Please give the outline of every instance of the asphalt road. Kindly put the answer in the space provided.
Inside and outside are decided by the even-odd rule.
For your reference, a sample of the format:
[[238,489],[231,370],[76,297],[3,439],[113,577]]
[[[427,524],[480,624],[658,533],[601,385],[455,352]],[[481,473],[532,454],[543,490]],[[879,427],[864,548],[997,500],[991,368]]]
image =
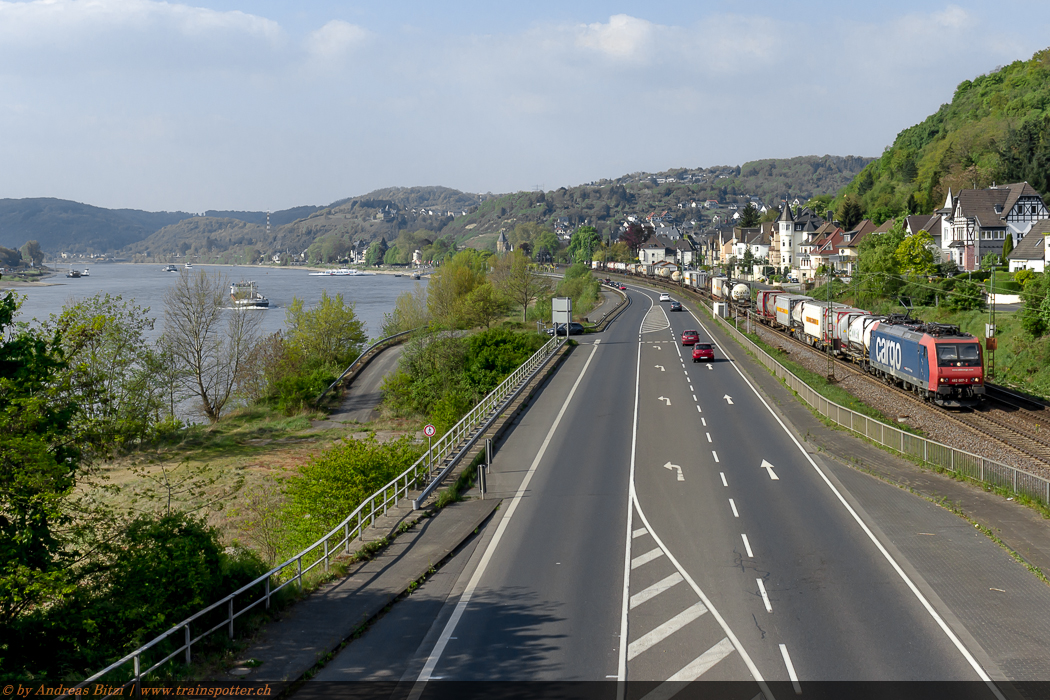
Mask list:
[[1010,657],[1009,649],[988,653],[980,640],[990,638],[980,621],[996,614],[973,597],[986,584],[957,560],[972,556],[980,572],[1008,566],[1015,582],[1030,576],[987,540],[954,541],[955,557],[925,556],[910,538],[952,532],[956,517],[903,491],[869,479],[839,478],[816,456],[806,453],[730,358],[739,348],[717,347],[715,363],[695,363],[680,342],[681,330],[695,327],[707,341],[707,328],[689,312],[666,313],[655,292],[631,290],[633,304],[603,335],[586,335],[511,432],[493,459],[489,496],[505,498],[497,514],[442,575],[427,583],[328,665],[317,680],[626,680],[652,682],[628,690],[628,697],[668,698],[683,687],[660,683],[695,679],[744,681],[733,689],[745,698],[817,694],[813,680],[969,681],[954,692],[955,697],[997,697],[1005,674],[995,660]]

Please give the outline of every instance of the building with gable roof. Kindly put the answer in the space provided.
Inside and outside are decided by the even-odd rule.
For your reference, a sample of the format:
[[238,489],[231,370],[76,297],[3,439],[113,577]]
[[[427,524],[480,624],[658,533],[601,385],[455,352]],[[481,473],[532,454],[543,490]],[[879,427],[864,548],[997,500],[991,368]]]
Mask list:
[[937,211],[943,218],[941,247],[960,268],[966,270],[977,270],[984,255],[1000,253],[1007,235],[1012,235],[1015,246],[1020,244],[1036,222],[1050,217],[1046,204],[1036,190],[1026,182],[995,186],[983,189],[962,190],[953,198],[950,189],[943,207]]
[[1045,219],[1034,224],[1022,240],[1007,256],[1010,272],[1027,269],[1043,273],[1046,269],[1047,252],[1050,245],[1050,220]]
[[868,235],[876,231],[878,227],[869,219],[863,219],[854,229],[844,232],[841,236],[841,242],[838,246],[841,264],[840,268],[849,275],[856,273],[859,247],[860,242]]

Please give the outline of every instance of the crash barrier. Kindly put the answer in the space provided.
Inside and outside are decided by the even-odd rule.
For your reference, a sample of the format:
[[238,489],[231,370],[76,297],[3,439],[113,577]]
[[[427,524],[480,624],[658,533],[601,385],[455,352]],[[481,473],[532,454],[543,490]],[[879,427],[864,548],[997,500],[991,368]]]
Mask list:
[[[553,337],[433,445],[414,464],[365,500],[342,522],[310,546],[236,591],[196,613],[107,667],[91,675],[74,688],[82,688],[131,665],[131,678],[120,685],[107,684],[108,696],[128,694],[123,689],[139,684],[143,678],[181,655],[188,666],[192,660],[192,648],[213,633],[225,629],[230,639],[234,638],[236,620],[260,605],[269,610],[273,596],[293,583],[302,591],[304,574],[320,566],[328,573],[331,559],[340,554],[350,555],[353,540],[363,538],[365,529],[419,486],[426,484],[423,494],[412,502],[416,509],[452,469],[460,458],[492,422],[544,366],[566,341],[565,337]],[[437,478],[430,478],[434,464],[446,464]],[[76,691],[72,689],[62,699]]]
[[844,407],[824,397],[773,358],[726,320],[717,318],[707,301],[695,290],[659,280],[644,278],[647,282],[688,294],[701,303],[706,312],[774,374],[779,378],[806,403],[826,418],[858,435],[923,464],[948,471],[1014,495],[1021,495],[1050,506],[1050,480],[1022,469],[1017,468],[912,434]]
[[421,329],[417,328],[391,335],[377,341],[364,350],[337,379],[333,382],[316,398],[314,403],[317,404],[348,375],[352,372],[362,369],[378,352],[378,351],[403,340],[409,335]]

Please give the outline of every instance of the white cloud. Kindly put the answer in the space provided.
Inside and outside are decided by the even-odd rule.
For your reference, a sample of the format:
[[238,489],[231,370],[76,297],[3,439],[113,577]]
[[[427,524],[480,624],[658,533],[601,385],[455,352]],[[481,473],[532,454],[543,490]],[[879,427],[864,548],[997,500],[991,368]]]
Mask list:
[[652,53],[658,46],[658,35],[667,33],[668,29],[644,20],[621,14],[611,17],[607,23],[596,23],[577,26],[575,44],[579,47],[599,52],[607,56],[619,59],[634,59],[651,57]]
[[370,38],[370,33],[362,27],[340,20],[332,20],[319,29],[309,35],[305,44],[307,52],[317,59],[326,60],[335,60],[343,57],[366,42]]

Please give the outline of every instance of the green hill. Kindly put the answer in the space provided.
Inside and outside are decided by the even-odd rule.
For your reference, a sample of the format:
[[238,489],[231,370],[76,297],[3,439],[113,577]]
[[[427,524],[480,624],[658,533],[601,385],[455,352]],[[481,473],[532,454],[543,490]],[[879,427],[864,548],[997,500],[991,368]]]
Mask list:
[[987,187],[994,183],[1027,181],[1045,196],[1050,192],[1050,49],[1045,48],[1028,61],[1018,61],[971,80],[963,81],[957,88],[951,102],[919,124],[900,132],[891,146],[839,192],[835,207],[847,194],[858,198],[865,214],[879,223],[901,213],[929,213],[943,205],[949,186],[954,193],[964,188]]

